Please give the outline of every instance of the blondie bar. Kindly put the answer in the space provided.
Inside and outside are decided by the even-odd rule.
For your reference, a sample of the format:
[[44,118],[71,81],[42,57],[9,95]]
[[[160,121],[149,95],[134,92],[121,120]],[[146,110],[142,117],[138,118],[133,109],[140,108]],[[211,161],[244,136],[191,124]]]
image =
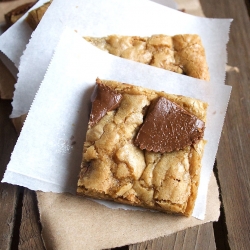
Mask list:
[[108,81],[97,79],[95,92],[92,102],[92,106],[83,154],[83,158],[78,182],[77,193],[80,195],[109,200],[131,205],[158,210],[169,213],[175,213],[190,216],[193,210],[198,189],[201,163],[205,142],[203,138],[206,116],[207,104],[197,99],[150,90],[145,88],[113,81]]
[[85,39],[95,46],[116,56],[164,69],[196,78],[209,81],[210,80],[208,66],[206,61],[205,50],[199,36],[195,34],[186,34],[171,36],[160,34],[158,35],[153,35],[149,37],[129,36],[111,35],[103,38],[85,37]]

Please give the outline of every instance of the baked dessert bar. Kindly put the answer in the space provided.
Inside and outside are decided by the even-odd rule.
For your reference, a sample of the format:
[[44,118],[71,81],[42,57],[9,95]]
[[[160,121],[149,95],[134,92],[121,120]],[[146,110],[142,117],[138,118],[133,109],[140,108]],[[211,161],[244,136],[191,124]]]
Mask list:
[[[95,37],[83,37],[88,41],[95,46],[111,54],[138,62],[154,66],[196,78],[208,81],[210,79],[208,67],[206,60],[205,50],[202,44],[202,42],[199,36],[195,34],[184,34],[171,36],[160,34],[158,35],[153,35],[150,37],[128,36],[114,35],[99,38]],[[35,29],[43,16],[44,13],[51,3],[47,3],[39,8],[30,12],[27,21],[33,29]]]
[[92,102],[92,107],[84,146],[82,163],[78,181],[77,194],[102,199],[112,200],[118,202],[158,210],[169,213],[175,213],[190,216],[193,210],[197,194],[202,159],[205,142],[203,138],[206,116],[207,104],[197,99],[159,92],[128,84],[97,79],[95,91]]
[[196,78],[209,81],[209,72],[206,60],[205,51],[199,36],[195,34],[187,34],[171,36],[161,34],[157,35],[153,35],[150,37],[128,36],[112,35],[103,38],[83,37],[95,46],[114,55],[142,63],[172,71],[178,73],[187,75]]

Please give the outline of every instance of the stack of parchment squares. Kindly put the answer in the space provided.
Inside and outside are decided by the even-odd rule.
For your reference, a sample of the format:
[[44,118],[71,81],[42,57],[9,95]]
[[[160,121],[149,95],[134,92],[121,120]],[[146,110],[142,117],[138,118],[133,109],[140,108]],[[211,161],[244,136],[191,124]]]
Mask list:
[[[231,20],[199,18],[149,1],[116,0],[80,1],[53,0],[53,2],[40,1],[0,37],[0,49],[18,68],[19,72],[14,93],[12,119],[22,125],[22,130],[2,181],[23,186],[37,191],[40,212],[43,229],[42,234],[46,247],[56,249],[67,249],[72,246],[76,249],[98,249],[115,247],[160,237],[193,226],[217,220],[219,215],[218,189],[212,171],[229,98],[231,87],[224,85],[226,59],[226,47]],[[21,38],[18,44],[10,43],[14,36]],[[19,120],[26,118],[24,125]]]

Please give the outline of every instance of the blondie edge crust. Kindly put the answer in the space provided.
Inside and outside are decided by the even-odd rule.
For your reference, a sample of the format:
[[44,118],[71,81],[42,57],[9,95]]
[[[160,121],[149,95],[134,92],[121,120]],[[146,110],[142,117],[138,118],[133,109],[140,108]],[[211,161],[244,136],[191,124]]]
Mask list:
[[[205,122],[206,118],[206,114],[207,104],[196,99],[159,92],[128,84],[122,84],[118,82],[101,80],[97,79],[97,86],[101,85],[123,98],[114,104],[110,110],[106,110],[97,121],[90,121],[84,145],[83,156],[76,194],[102,199],[112,200],[121,203],[158,210],[169,213],[175,213],[190,216],[193,210],[198,189],[201,163],[205,142],[201,137],[192,144],[180,149],[165,153],[149,151],[139,148],[134,141],[145,119],[148,108],[152,102],[158,98],[165,98],[177,104],[199,120]],[[112,100],[117,101],[114,95]]]

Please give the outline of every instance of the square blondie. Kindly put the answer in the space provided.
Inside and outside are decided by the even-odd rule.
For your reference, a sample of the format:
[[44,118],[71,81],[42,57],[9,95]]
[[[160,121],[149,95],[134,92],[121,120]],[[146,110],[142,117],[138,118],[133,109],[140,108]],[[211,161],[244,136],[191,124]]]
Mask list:
[[112,200],[120,203],[189,216],[192,214],[198,190],[202,157],[205,143],[203,139],[206,117],[207,104],[197,99],[160,92],[133,85],[111,81],[97,79],[87,133],[83,151],[83,158],[78,183],[77,194],[101,199]]

